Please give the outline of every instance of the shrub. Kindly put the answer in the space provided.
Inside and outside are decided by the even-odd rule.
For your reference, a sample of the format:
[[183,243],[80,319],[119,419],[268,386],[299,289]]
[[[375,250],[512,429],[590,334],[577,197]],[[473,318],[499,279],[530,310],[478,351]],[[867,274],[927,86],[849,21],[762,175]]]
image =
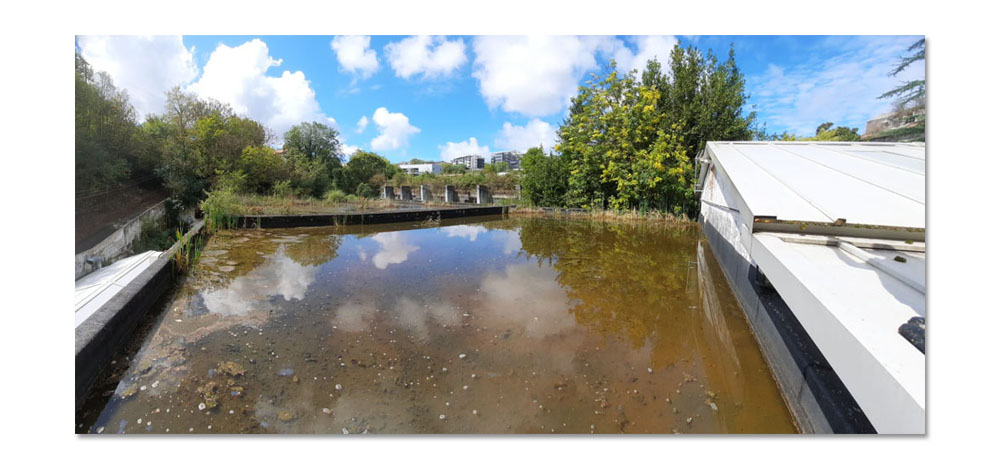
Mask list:
[[361,198],[374,198],[377,194],[376,190],[366,183],[363,182],[358,184],[356,191],[356,195]]
[[324,197],[327,202],[332,203],[342,203],[348,201],[348,195],[342,191],[337,189],[335,189],[327,192]]
[[239,209],[239,200],[235,193],[229,188],[221,188],[211,191],[208,195],[205,200],[201,202],[201,208],[205,215],[207,227],[210,232],[225,229],[232,228],[235,224]]

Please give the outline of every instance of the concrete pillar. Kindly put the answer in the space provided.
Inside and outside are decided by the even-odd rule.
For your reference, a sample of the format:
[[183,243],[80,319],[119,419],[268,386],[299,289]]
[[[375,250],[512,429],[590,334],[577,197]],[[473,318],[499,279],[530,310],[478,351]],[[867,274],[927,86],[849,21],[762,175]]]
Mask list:
[[476,204],[482,204],[491,203],[492,199],[491,195],[487,186],[483,185],[476,185]]
[[432,192],[429,185],[420,185],[420,200],[424,202],[429,202],[433,200]]
[[401,200],[406,201],[410,201],[414,198],[412,196],[411,187],[409,186],[401,186],[400,189]]
[[458,203],[458,196],[454,185],[445,185],[445,201],[449,203]]
[[521,189],[522,189],[520,184],[517,184],[515,187],[515,191],[516,197],[519,201],[521,198]]
[[385,185],[387,186],[383,186],[383,191],[382,198],[391,200],[395,198],[394,193],[394,188],[391,186]]

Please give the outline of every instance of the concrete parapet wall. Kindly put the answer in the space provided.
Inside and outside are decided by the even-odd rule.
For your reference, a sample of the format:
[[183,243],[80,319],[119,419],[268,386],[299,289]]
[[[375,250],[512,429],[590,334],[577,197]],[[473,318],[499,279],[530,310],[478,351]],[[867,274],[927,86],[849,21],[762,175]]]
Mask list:
[[429,220],[505,214],[508,209],[504,206],[487,206],[483,207],[473,207],[405,210],[381,212],[334,215],[281,215],[243,216],[237,217],[236,226],[240,228],[283,228],[294,227],[369,224],[421,221]]
[[132,244],[141,234],[143,221],[158,221],[166,215],[165,200],[164,200],[135,217],[95,246],[75,255],[75,280],[99,268],[97,263],[87,263],[88,259],[95,258],[99,259],[101,265],[107,265],[125,256],[129,253]]
[[[178,246],[176,242],[172,248],[162,253],[158,259],[75,329],[75,394],[77,405],[81,402],[98,377],[108,364],[116,351],[124,344],[143,317],[150,312],[150,309],[171,286],[175,276],[173,265],[173,256]],[[204,221],[198,221],[183,238],[189,241],[204,229]]]

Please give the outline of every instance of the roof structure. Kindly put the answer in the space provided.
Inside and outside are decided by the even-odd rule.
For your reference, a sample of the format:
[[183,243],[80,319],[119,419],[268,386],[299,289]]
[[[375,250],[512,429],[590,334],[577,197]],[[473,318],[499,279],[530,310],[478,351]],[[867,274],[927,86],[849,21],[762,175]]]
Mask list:
[[703,203],[732,215],[734,226],[724,235],[728,242],[739,245],[773,285],[880,433],[925,433],[925,357],[923,351],[901,334],[901,326],[913,319],[926,317],[925,206],[925,149],[924,144],[840,142],[708,142],[699,181]]
[[771,223],[848,226],[922,233],[925,227],[925,148],[922,144],[837,142],[709,142],[705,150],[721,169],[738,192],[748,224]]
[[83,277],[75,282],[74,300],[75,306],[75,327],[81,324],[107,302],[157,260],[162,253],[158,251],[148,251],[125,258]]

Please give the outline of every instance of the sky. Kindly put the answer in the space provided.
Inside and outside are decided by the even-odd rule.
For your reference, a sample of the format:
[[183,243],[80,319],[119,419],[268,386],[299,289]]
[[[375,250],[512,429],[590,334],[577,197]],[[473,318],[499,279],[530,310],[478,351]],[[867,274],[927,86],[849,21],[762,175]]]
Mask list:
[[304,121],[322,122],[337,128],[348,155],[357,149],[377,152],[396,163],[414,158],[446,161],[458,156],[543,146],[550,150],[555,143],[555,134],[578,87],[614,59],[620,72],[643,69],[647,60],[656,56],[662,63],[675,43],[726,57],[731,43],[750,97],[746,112],[755,111],[769,133],[786,132],[809,137],[823,121],[856,128],[863,133],[866,121],[891,109],[891,102],[876,97],[905,81],[925,77],[925,64],[921,60],[894,78],[887,74],[920,36],[202,36],[76,36],[76,49],[96,70],[108,72],[117,87],[126,89],[139,117],[163,113],[166,91],[173,87],[230,104],[237,113],[262,122],[280,136],[292,126]]

